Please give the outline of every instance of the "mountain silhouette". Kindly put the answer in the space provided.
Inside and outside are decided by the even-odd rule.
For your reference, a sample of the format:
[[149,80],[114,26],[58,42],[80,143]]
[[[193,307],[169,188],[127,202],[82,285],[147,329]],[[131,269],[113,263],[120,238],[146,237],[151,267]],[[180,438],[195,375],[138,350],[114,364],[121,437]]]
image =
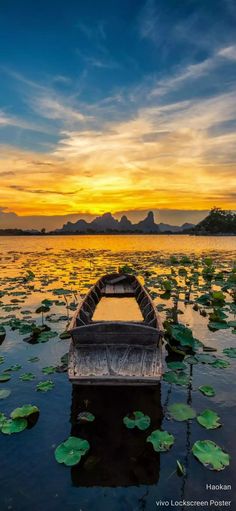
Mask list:
[[120,220],[115,219],[110,212],[105,213],[102,215],[98,216],[90,222],[80,219],[74,223],[68,222],[60,229],[55,232],[60,233],[102,233],[106,232],[127,233],[137,232],[138,233],[158,233],[167,231],[170,232],[181,232],[194,226],[192,225],[194,224],[186,223],[181,226],[172,226],[168,224],[159,224],[155,223],[153,211],[150,211],[144,219],[134,224],[128,219],[126,215],[123,215]]

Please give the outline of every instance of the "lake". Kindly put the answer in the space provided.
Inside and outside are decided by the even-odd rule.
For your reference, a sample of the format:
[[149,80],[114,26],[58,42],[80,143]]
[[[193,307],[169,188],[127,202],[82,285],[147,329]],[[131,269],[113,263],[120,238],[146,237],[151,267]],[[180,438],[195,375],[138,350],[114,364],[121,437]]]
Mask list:
[[[235,359],[226,355],[225,349],[235,347],[235,328],[234,324],[236,309],[232,287],[228,284],[236,256],[236,237],[219,237],[116,235],[0,237],[0,323],[7,333],[0,346],[0,374],[10,374],[10,379],[0,383],[0,392],[5,389],[12,392],[4,399],[0,399],[0,411],[8,417],[15,408],[27,404],[36,405],[40,411],[38,420],[25,430],[11,435],[0,433],[1,473],[0,509],[18,511],[94,511],[147,511],[170,508],[170,504],[157,507],[157,502],[175,500],[235,500],[235,463],[234,448],[236,400]],[[203,356],[196,361],[184,359],[186,383],[182,385],[162,380],[160,385],[147,389],[72,387],[65,372],[66,358],[61,359],[68,351],[70,340],[60,338],[77,304],[100,275],[116,270],[124,265],[132,267],[145,284],[152,296],[163,321],[172,318],[174,301],[178,295],[177,320],[191,329],[195,338],[204,344]],[[214,471],[202,465],[190,451],[197,440],[212,440],[231,456],[230,465],[221,471]],[[87,439],[91,450],[77,466],[69,467],[57,463],[54,456],[55,448],[71,435]],[[207,430],[195,419],[180,422],[172,419],[168,407],[175,403],[185,403],[192,407],[198,415],[208,408],[220,416],[221,427]],[[174,443],[168,452],[157,453],[145,439],[155,429],[167,431],[174,436]],[[127,429],[123,423],[123,417],[138,409],[151,418],[151,426],[145,431]],[[210,304],[198,302],[198,298],[223,289],[223,303]],[[165,372],[171,371],[166,364],[183,358],[164,349]],[[219,491],[207,490],[206,483],[232,485],[232,490]],[[94,422],[88,423],[78,420],[78,415],[86,410],[95,416]],[[31,335],[32,323],[49,327],[36,338]],[[198,389],[203,385],[211,385],[216,393],[213,397],[204,396]],[[219,329],[209,328],[213,310],[221,317]],[[227,362],[223,367],[212,366],[211,356]],[[47,392],[37,390],[37,384],[52,381]],[[185,467],[185,474],[181,476],[176,471],[176,459]],[[43,300],[47,300],[48,311],[35,313]],[[181,504],[175,509],[184,510],[186,506]]]

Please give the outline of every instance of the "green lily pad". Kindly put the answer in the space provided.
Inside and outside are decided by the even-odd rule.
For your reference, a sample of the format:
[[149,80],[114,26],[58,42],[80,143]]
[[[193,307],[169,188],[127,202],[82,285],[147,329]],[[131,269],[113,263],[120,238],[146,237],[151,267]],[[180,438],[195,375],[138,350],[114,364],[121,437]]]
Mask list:
[[0,356],[0,364],[4,363],[4,357],[2,356]]
[[33,373],[29,372],[27,373],[23,373],[20,377],[19,379],[22,381],[31,381],[35,379],[35,375]]
[[90,448],[89,441],[85,440],[78,437],[70,436],[66,441],[62,443],[56,448],[55,453],[55,458],[58,463],[63,463],[67,466],[71,466],[76,465],[80,462],[82,456],[84,456]]
[[190,329],[185,326],[181,324],[179,324],[171,326],[171,335],[175,340],[179,342],[181,346],[188,347],[192,349],[194,349],[202,345],[202,343],[195,338],[193,336],[191,329]]
[[71,336],[70,332],[66,331],[65,331],[63,332],[59,335],[60,340],[61,339],[62,340],[71,338]]
[[14,372],[19,370],[23,367],[19,364],[15,364],[11,366],[4,370],[7,372]]
[[183,363],[185,362],[179,361],[173,361],[171,362],[167,362],[167,364],[168,368],[172,370],[173,371],[179,370],[183,370],[186,369],[187,365]]
[[14,433],[18,433],[26,429],[27,425],[27,420],[26,420],[23,418],[18,418],[16,419],[5,419],[2,423],[0,428],[2,433],[10,435]]
[[169,372],[165,372],[163,376],[164,381],[168,382],[169,383],[173,383],[177,385],[183,386],[187,386],[189,383],[189,376],[183,371],[177,371],[179,372],[171,371],[167,371]]
[[0,374],[0,382],[5,382],[10,380],[11,379],[11,375],[7,373],[4,373]]
[[220,418],[216,412],[206,409],[201,414],[197,416],[197,420],[200,425],[207,429],[215,429],[220,427],[221,425],[220,421],[219,423]]
[[211,321],[208,323],[208,327],[209,329],[214,331],[215,330],[226,329],[230,328],[229,324],[227,322],[223,321]]
[[162,431],[157,429],[158,430],[155,430],[148,436],[146,441],[152,443],[153,447],[153,449],[157,452],[163,452],[168,451],[173,444],[174,442],[174,436],[166,431]]
[[192,452],[194,455],[203,465],[211,470],[215,470],[220,471],[224,469],[225,467],[229,465],[230,461],[230,456],[225,452],[216,444],[212,441],[208,440],[200,440],[195,442],[192,448]]
[[178,461],[180,460],[176,460],[177,468],[177,474],[181,476],[184,476],[186,473],[186,469],[184,465],[183,464]]
[[145,430],[150,426],[150,422],[151,422],[150,418],[148,415],[144,415],[142,411],[136,411],[123,418],[123,422],[125,426],[129,429],[132,429],[136,427],[141,430]]
[[42,368],[42,372],[45,374],[52,374],[56,371],[56,367],[52,366],[49,366]]
[[7,398],[11,393],[11,390],[7,389],[0,389],[0,400],[3,399]]
[[217,368],[222,368],[222,369],[226,368],[230,366],[230,363],[229,362],[222,359],[216,359],[214,363],[213,362],[212,367]]
[[52,390],[54,386],[54,383],[50,380],[46,380],[48,381],[43,381],[38,383],[36,387],[37,392],[38,391],[45,392]]
[[236,358],[236,348],[231,347],[229,348],[225,348],[223,351],[224,354],[230,358]]
[[30,362],[34,363],[40,360],[39,357],[35,356],[33,357],[31,357],[27,360]]
[[208,353],[201,353],[196,355],[196,359],[200,362],[204,364],[213,364],[216,360],[216,359],[215,355],[212,355]]
[[204,395],[208,397],[212,397],[215,396],[215,391],[213,387],[209,385],[204,385],[206,386],[200,386],[199,389]]
[[82,412],[81,411],[78,415],[78,421],[81,422],[85,423],[86,422],[93,422],[95,420],[95,416],[91,413],[86,411]]
[[177,421],[183,421],[195,418],[196,417],[196,413],[194,409],[188,405],[184,403],[174,403],[168,407],[168,411],[171,417]]
[[12,419],[24,418],[30,416],[30,415],[35,413],[39,413],[39,409],[37,406],[28,404],[30,405],[24,405],[13,410],[10,415]]

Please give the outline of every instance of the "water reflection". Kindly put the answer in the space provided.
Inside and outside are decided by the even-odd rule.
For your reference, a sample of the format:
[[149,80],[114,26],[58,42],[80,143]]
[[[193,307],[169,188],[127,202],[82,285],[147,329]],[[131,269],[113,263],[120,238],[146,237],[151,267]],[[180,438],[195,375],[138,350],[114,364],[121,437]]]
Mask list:
[[[161,384],[151,388],[113,387],[79,387],[74,385],[72,389],[71,424],[71,435],[87,439],[90,444],[90,452],[87,458],[78,465],[71,469],[71,477],[73,486],[87,487],[91,486],[114,487],[121,487],[158,484],[160,469],[160,455],[154,452],[151,444],[145,441],[151,431],[161,427],[163,416],[161,404]],[[128,413],[138,409],[151,417],[151,426],[146,432],[135,429],[129,431],[123,424],[123,417]],[[78,414],[87,410],[95,414],[95,422],[83,424],[78,423]]]

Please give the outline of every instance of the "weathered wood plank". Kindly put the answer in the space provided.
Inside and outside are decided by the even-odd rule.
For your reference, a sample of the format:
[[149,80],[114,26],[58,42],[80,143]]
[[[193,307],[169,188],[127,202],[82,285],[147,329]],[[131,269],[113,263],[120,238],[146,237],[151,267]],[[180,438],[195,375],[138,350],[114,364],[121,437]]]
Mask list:
[[101,322],[99,323],[94,323],[72,329],[71,333],[73,341],[76,345],[80,343],[89,344],[99,343],[102,344],[106,343],[109,344],[138,344],[150,346],[159,344],[160,332],[154,328],[148,326],[141,323],[109,322]]
[[118,347],[103,345],[105,346],[97,345],[95,346],[88,346],[72,347],[69,354],[69,376],[70,380],[77,381],[95,380],[101,383],[128,381],[132,379],[136,382],[149,381],[159,381],[161,376],[161,354],[159,349],[151,349],[139,346],[118,346]]

